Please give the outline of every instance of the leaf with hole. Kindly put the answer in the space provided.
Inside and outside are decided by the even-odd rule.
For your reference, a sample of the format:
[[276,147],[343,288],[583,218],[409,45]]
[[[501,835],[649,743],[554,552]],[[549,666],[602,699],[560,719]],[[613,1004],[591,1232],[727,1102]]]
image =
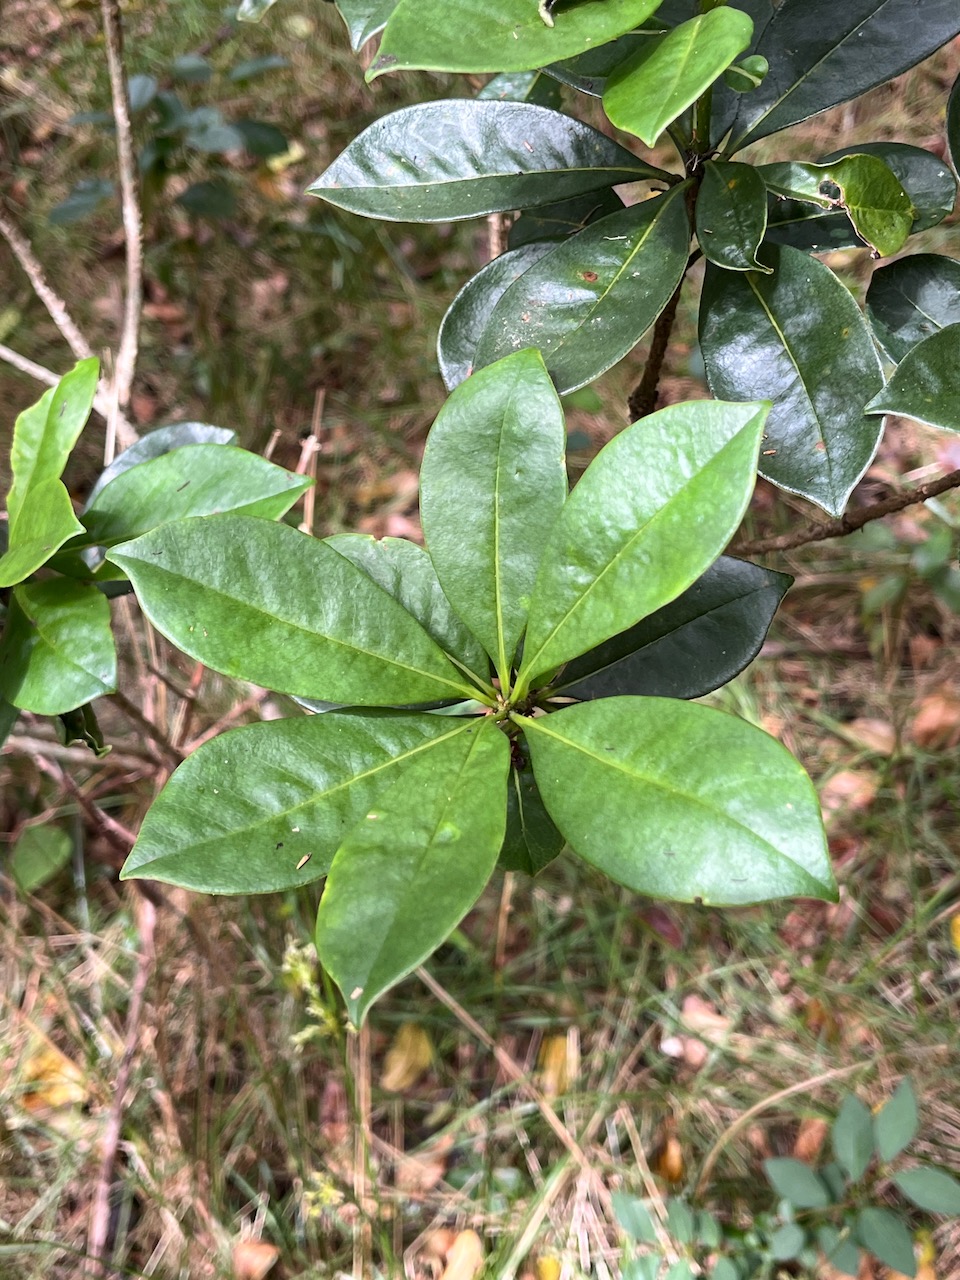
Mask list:
[[960,323],[954,323],[940,330],[916,345],[904,356],[885,388],[867,404],[865,412],[872,414],[891,413],[911,418],[943,430],[960,431]]

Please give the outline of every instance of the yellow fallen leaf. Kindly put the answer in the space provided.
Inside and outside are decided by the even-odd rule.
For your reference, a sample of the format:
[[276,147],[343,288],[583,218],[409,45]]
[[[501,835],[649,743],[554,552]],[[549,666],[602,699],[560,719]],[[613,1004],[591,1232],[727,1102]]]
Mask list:
[[664,1141],[656,1157],[654,1164],[654,1170],[661,1177],[667,1181],[675,1184],[682,1182],[685,1176],[685,1164],[682,1147],[678,1138],[671,1134]]
[[263,1280],[279,1259],[280,1252],[277,1247],[267,1242],[247,1240],[237,1243],[232,1250],[232,1263],[235,1280]]
[[271,172],[277,174],[294,165],[306,158],[306,150],[300,142],[295,140],[290,145],[287,151],[268,157],[266,163]]
[[537,1280],[560,1280],[560,1277],[562,1268],[559,1259],[549,1256],[538,1258],[537,1265]]
[[472,1280],[482,1270],[484,1259],[482,1243],[478,1234],[470,1229],[459,1233],[447,1256],[447,1263],[440,1280]]
[[952,943],[956,951],[960,954],[960,911],[952,917],[950,924],[950,931]]
[[28,1087],[21,1100],[24,1107],[31,1112],[81,1105],[87,1101],[88,1091],[83,1070],[53,1045],[46,1043],[23,1062],[22,1078]]
[[409,1022],[400,1026],[386,1055],[381,1082],[383,1088],[392,1092],[404,1092],[412,1087],[431,1064],[434,1056],[432,1043],[425,1029],[419,1023]]
[[567,1092],[572,1076],[576,1074],[575,1053],[571,1051],[571,1043],[566,1034],[552,1034],[544,1037],[538,1057],[540,1084],[543,1093],[550,1100]]

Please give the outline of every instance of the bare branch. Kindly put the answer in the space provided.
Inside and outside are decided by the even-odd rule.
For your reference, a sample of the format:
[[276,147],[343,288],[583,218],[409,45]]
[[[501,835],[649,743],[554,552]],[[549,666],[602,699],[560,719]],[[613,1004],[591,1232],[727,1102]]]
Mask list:
[[[20,371],[49,387],[55,386],[61,378],[56,373],[30,360],[7,346],[0,344],[0,359]],[[94,399],[94,410],[107,421],[112,408],[110,393],[102,381]],[[117,419],[118,437],[125,448],[138,438],[136,430],[124,415],[119,414]]]
[[94,352],[72,318],[65,303],[49,284],[40,263],[27,239],[0,208],[0,231],[29,280],[37,296],[44,304],[57,327],[77,359],[91,358]]

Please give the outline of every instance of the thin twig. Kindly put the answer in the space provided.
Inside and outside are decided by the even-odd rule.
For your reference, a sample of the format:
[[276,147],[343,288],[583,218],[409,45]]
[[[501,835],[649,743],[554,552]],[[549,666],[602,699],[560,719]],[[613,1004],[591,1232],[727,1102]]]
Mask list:
[[953,489],[960,488],[960,468],[913,490],[897,494],[874,504],[856,508],[835,519],[810,523],[798,529],[782,534],[739,543],[730,549],[733,555],[751,555],[790,549],[811,543],[848,535],[860,529],[870,522],[923,502]]
[[372,1256],[372,1216],[376,1207],[368,1195],[368,1165],[371,1129],[370,1024],[364,1024],[357,1033],[351,1035],[348,1044],[348,1055],[354,1083],[356,1120],[354,1128],[354,1155],[353,1186],[355,1202],[361,1214],[361,1221],[356,1224],[353,1241],[353,1280],[363,1280],[368,1274]]
[[135,842],[135,836],[121,824],[107,814],[88,797],[69,775],[64,772],[52,759],[48,759],[42,754],[37,754],[34,758],[35,764],[40,771],[54,781],[73,798],[95,828],[112,847],[125,856],[129,853]]
[[156,744],[169,759],[178,764],[185,758],[184,754],[171,742],[162,729],[144,715],[142,711],[119,690],[110,695],[124,715],[146,733],[152,742]]
[[[48,387],[56,386],[60,379],[59,375],[21,355],[4,344],[0,344],[0,359],[14,368]],[[101,385],[94,397],[94,410],[107,422],[112,411],[112,397],[103,379]],[[124,443],[125,447],[137,439],[137,433],[124,415],[118,413],[117,420],[118,438]]]
[[78,360],[92,357],[94,352],[72,318],[63,299],[54,291],[47,280],[42,267],[29,242],[0,208],[0,233],[7,242],[17,260],[27,276],[36,295],[43,303],[57,327]]

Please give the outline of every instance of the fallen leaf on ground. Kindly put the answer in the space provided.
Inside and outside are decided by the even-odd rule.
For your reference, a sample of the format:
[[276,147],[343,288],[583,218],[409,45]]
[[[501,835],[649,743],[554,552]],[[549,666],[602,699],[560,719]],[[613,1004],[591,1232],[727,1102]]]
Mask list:
[[820,796],[821,805],[825,819],[846,811],[863,811],[870,807],[878,792],[878,783],[876,777],[869,772],[852,770],[841,770],[828,779],[821,789]]
[[453,1135],[444,1135],[428,1148],[414,1154],[401,1156],[397,1161],[395,1179],[398,1190],[412,1194],[423,1194],[435,1187],[443,1177],[446,1171],[448,1154],[454,1143]]
[[538,1060],[540,1086],[543,1093],[548,1099],[553,1099],[567,1092],[572,1078],[576,1075],[576,1063],[572,1061],[575,1055],[571,1051],[571,1046],[567,1034],[553,1034],[545,1037],[541,1045]]
[[440,1280],[473,1280],[483,1267],[484,1258],[482,1242],[476,1232],[469,1230],[460,1233],[449,1250],[446,1267]]
[[536,1270],[537,1280],[559,1280],[561,1273],[562,1267],[559,1259],[549,1256],[545,1256],[538,1259],[536,1266]]
[[960,745],[960,697],[942,694],[932,694],[922,700],[911,727],[911,738],[922,749],[933,751],[951,749]]
[[676,1135],[671,1134],[666,1137],[655,1157],[653,1163],[654,1170],[657,1174],[668,1182],[676,1184],[682,1182],[685,1176],[685,1164],[682,1146],[679,1139]]
[[955,950],[960,954],[960,911],[952,917],[950,924],[950,930],[951,940]]
[[232,1257],[233,1273],[236,1280],[263,1280],[279,1259],[280,1252],[277,1247],[267,1242],[247,1240],[238,1243],[233,1247]]
[[848,736],[859,744],[882,755],[888,756],[892,754],[896,745],[896,731],[893,725],[881,718],[859,717],[850,721],[844,726]]
[[419,1023],[409,1022],[400,1026],[385,1057],[381,1086],[390,1092],[405,1092],[413,1086],[430,1066],[433,1060],[433,1048],[429,1035]]
[[22,1077],[27,1087],[21,1099],[24,1108],[32,1112],[81,1105],[87,1101],[88,1091],[83,1070],[52,1044],[47,1043],[30,1055],[23,1064]]
[[795,1158],[808,1164],[815,1163],[821,1152],[830,1129],[828,1122],[818,1117],[808,1117],[801,1122],[794,1145],[793,1154]]

